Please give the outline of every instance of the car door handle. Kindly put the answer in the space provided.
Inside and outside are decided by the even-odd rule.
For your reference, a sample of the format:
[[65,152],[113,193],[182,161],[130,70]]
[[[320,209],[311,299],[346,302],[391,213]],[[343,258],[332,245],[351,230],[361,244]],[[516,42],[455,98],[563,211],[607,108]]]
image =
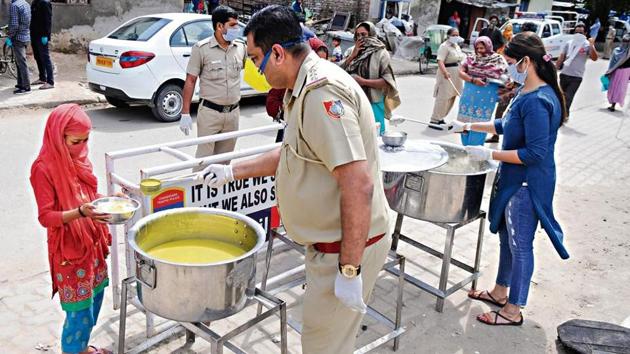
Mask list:
[[190,54],[183,54],[183,57],[189,57],[192,55]]

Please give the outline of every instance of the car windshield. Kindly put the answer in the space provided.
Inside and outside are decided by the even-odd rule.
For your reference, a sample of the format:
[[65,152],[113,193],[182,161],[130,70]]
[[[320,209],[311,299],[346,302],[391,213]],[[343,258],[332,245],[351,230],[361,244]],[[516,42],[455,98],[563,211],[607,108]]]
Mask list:
[[526,25],[531,28],[527,29],[535,33],[538,33],[539,25],[533,22],[529,22],[519,23],[513,22],[515,23],[512,23],[513,30],[513,34],[517,34],[518,33],[523,32],[523,27]]
[[144,17],[140,18],[137,18],[115,30],[108,38],[115,39],[135,41],[147,41],[152,37],[162,28],[172,20],[168,19],[149,17]]

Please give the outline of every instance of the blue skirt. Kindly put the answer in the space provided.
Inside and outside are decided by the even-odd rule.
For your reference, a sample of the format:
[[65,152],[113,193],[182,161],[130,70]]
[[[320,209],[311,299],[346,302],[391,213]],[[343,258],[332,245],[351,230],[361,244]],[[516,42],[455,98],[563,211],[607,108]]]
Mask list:
[[[472,83],[466,82],[461,96],[459,102],[458,120],[464,122],[486,122],[491,120],[494,110],[499,98],[498,93],[499,84],[489,83],[485,86],[478,86]],[[465,134],[461,134],[461,140],[463,145],[483,145],[486,137],[486,133],[478,132],[469,132]]]

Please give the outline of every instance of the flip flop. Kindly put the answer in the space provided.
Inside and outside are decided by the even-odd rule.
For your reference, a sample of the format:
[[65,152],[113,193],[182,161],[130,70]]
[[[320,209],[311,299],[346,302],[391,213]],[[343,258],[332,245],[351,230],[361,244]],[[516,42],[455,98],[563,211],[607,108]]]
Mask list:
[[[483,291],[478,293],[477,296],[471,295],[469,292],[468,296],[469,298],[487,303],[498,307],[502,307],[508,302],[502,303],[498,302],[490,293],[489,291],[485,290]],[[485,293],[489,298],[490,299],[484,298],[480,296]]]
[[103,348],[96,348],[95,346],[89,345],[89,349],[90,348],[94,349],[94,354],[113,354],[113,352],[107,349]]
[[[523,324],[524,318],[521,311],[520,315],[521,319],[518,321],[514,321],[500,314],[499,311],[493,311],[489,312],[495,314],[494,322],[491,322],[481,319],[481,314],[476,317],[478,321],[491,326],[520,326]],[[498,323],[497,321],[499,317],[500,317],[506,321],[508,321],[505,323]]]

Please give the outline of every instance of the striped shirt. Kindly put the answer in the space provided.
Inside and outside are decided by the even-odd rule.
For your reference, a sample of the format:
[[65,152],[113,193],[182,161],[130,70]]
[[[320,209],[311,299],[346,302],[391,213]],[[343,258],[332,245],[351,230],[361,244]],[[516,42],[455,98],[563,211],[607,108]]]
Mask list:
[[24,0],[12,0],[11,3],[9,13],[9,21],[8,36],[14,41],[24,42],[25,43],[30,42],[30,30],[29,30],[31,19],[31,12],[30,5]]

